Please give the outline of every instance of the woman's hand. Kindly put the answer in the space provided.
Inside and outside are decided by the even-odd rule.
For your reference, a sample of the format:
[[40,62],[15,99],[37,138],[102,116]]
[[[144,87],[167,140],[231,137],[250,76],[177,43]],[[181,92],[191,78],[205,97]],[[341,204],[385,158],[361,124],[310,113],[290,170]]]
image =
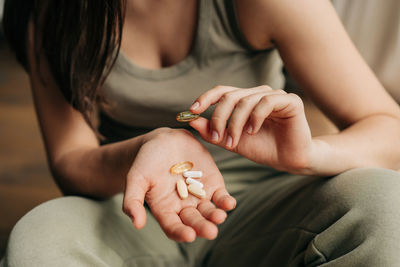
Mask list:
[[302,100],[296,94],[288,94],[282,90],[274,90],[267,86],[263,86],[246,89],[224,86],[217,86],[200,96],[191,108],[193,113],[203,113],[210,105],[217,104],[210,121],[204,118],[199,118],[189,124],[198,131],[204,140],[240,154],[253,161],[282,170],[298,173],[306,172],[312,163],[313,142],[310,131],[304,112]]
[[[135,227],[139,229],[145,226],[146,213],[143,203],[146,201],[155,217],[168,237],[174,240],[184,242],[191,242],[198,236],[213,240],[217,235],[218,230],[216,226],[224,221],[227,215],[225,211],[233,209],[236,204],[236,200],[227,193],[223,178],[210,154],[198,140],[189,132],[185,130],[159,129],[146,135],[139,151],[127,176],[123,206],[124,212],[131,217]],[[182,200],[177,193],[176,184],[179,179],[183,179],[182,175],[173,174],[169,172],[171,166],[182,161],[190,161],[194,163],[194,170],[201,170],[203,174],[202,181],[206,195],[205,199],[200,199],[190,194],[188,198]]]

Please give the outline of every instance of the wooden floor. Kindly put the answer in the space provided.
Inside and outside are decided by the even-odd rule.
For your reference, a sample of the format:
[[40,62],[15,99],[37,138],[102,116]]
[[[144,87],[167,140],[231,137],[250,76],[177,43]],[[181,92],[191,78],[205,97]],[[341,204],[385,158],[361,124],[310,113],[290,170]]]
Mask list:
[[22,69],[15,61],[7,48],[0,44],[0,257],[3,256],[8,236],[14,224],[26,213],[34,207],[47,200],[60,196],[60,193],[50,175],[47,165],[40,133],[35,115],[27,76]]

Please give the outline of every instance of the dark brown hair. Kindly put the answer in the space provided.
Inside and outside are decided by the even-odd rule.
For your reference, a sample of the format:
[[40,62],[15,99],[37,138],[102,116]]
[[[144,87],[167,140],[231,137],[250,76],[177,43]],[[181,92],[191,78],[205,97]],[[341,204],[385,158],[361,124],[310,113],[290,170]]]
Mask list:
[[5,0],[3,24],[4,33],[16,55],[18,60],[29,73],[29,67],[27,57],[28,24],[32,22],[34,26],[34,41],[35,53],[37,60],[41,54],[47,60],[50,70],[66,100],[82,113],[89,124],[93,127],[90,117],[99,95],[99,89],[114,64],[120,48],[125,6],[125,0]]

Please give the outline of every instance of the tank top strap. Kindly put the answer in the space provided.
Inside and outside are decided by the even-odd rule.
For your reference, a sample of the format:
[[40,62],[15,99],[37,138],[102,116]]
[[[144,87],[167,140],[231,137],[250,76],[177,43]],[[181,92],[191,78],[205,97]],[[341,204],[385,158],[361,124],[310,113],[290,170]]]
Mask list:
[[240,26],[236,5],[236,1],[234,0],[223,0],[226,8],[226,11],[227,15],[230,25],[232,31],[237,40],[246,50],[254,52],[263,52],[271,50],[271,48],[265,49],[255,49],[247,40]]
[[255,49],[247,40],[241,28],[239,23],[236,4],[236,0],[209,0],[212,2],[211,15],[212,17],[209,29],[208,29],[212,47],[206,51],[209,52],[215,51],[219,53],[222,51],[227,52],[235,52],[252,53],[265,52],[272,49]]
[[209,33],[210,23],[212,19],[212,11],[211,0],[199,0],[198,11],[198,15],[197,28],[196,37],[192,53],[192,55],[196,60],[197,64],[201,64],[206,56],[209,43]]

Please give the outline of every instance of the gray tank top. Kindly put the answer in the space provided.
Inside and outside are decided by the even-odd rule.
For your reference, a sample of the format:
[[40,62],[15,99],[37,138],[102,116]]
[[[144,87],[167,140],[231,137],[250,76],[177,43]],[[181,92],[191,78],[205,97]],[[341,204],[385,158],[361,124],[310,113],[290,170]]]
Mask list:
[[[274,49],[262,50],[253,50],[246,41],[239,27],[233,0],[199,0],[198,23],[193,48],[184,60],[173,66],[153,70],[140,67],[133,62],[121,52],[102,89],[103,94],[108,104],[100,106],[100,124],[99,131],[107,138],[107,142],[115,142],[143,134],[159,127],[188,128],[187,124],[176,122],[175,117],[178,112],[187,110],[196,98],[206,91],[217,85],[226,85],[245,88],[266,84],[274,88],[283,88],[282,64],[279,55]],[[237,155],[207,143],[205,145],[210,151],[217,163],[228,158],[237,157]],[[209,118],[212,113],[212,107],[201,115]]]

